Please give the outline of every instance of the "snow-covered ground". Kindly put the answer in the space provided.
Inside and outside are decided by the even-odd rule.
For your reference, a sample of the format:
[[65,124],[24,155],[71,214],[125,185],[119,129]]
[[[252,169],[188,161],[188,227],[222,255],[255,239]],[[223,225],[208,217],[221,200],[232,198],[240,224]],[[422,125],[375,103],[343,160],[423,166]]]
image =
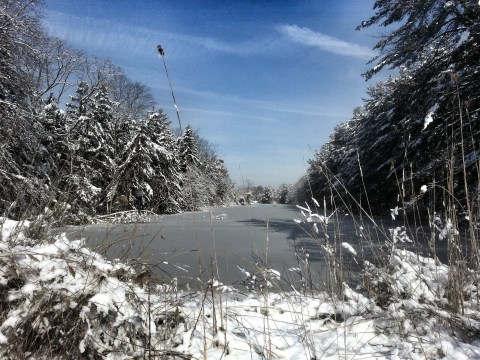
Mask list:
[[[480,359],[480,332],[477,278],[472,271],[463,283],[463,314],[453,314],[446,292],[449,272],[448,267],[404,250],[393,250],[387,267],[380,269],[366,263],[366,287],[362,292],[346,287],[338,297],[326,293],[300,293],[294,286],[291,292],[269,292],[243,293],[214,281],[205,284],[202,291],[191,293],[176,291],[175,284],[154,284],[146,270],[132,268],[118,262],[112,262],[86,248],[81,240],[70,241],[64,234],[43,242],[29,239],[25,231],[29,225],[1,218],[0,257],[0,357],[40,359],[69,358],[137,359],[141,358],[184,359],[363,359]],[[279,274],[271,270],[272,283]]]

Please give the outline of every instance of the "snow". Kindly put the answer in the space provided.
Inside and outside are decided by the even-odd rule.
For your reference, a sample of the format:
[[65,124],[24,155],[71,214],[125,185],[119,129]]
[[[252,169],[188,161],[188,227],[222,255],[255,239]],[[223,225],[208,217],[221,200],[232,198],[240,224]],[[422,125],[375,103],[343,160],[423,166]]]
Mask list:
[[[78,352],[75,357],[90,357],[101,352],[104,359],[129,359],[142,358],[147,354],[146,339],[150,339],[152,353],[198,359],[337,359],[480,359],[480,342],[477,336],[470,337],[467,332],[480,333],[477,288],[474,275],[464,281],[464,289],[469,295],[465,299],[463,316],[449,311],[447,291],[449,280],[448,266],[405,250],[393,247],[384,267],[377,267],[365,261],[365,280],[373,288],[380,287],[389,296],[381,299],[381,292],[371,296],[346,286],[339,299],[320,291],[312,293],[264,291],[260,292],[240,292],[213,279],[206,283],[204,291],[196,293],[174,291],[164,284],[157,286],[139,280],[140,274],[123,264],[109,261],[85,247],[82,240],[71,241],[63,234],[42,242],[29,239],[23,232],[25,224],[2,218],[0,277],[6,297],[1,300],[3,312],[0,322],[0,358],[9,358],[25,334],[33,334],[46,345],[53,340],[50,336],[59,336]],[[409,241],[402,226],[391,230],[392,242]],[[438,232],[446,236],[455,229],[447,219],[442,227],[438,224]],[[283,275],[275,269],[265,268],[265,279],[279,278]],[[357,252],[346,242],[341,245],[356,258]],[[248,271],[238,267],[252,281],[256,281]],[[301,271],[298,267],[288,271]]]
[[8,239],[13,240],[14,238],[18,241],[21,241],[25,239],[22,230],[29,227],[29,221],[20,222],[14,221],[6,218],[0,217],[0,225],[1,237],[4,242]]
[[343,247],[348,250],[348,251],[354,255],[357,255],[357,252],[355,250],[349,243],[344,242],[342,243],[342,247]]
[[440,105],[436,104],[430,108],[425,117],[424,121],[424,125],[423,130],[425,130],[429,125],[429,124],[433,122],[433,116],[438,109]]
[[467,30],[463,32],[462,33],[459,40],[456,45],[457,49],[459,47],[468,40],[470,36],[470,32]]
[[390,209],[390,213],[391,213],[392,220],[395,220],[399,213],[399,209],[400,210],[398,206],[397,205],[394,209]]
[[[309,206],[310,205],[306,204],[306,208],[298,205],[296,207],[301,210],[300,211],[302,215],[307,223],[315,223],[315,222],[323,224],[328,225],[330,218],[335,214],[333,213],[329,215],[331,216],[318,215],[320,214],[314,212]],[[303,220],[294,219],[295,222],[299,224],[303,222]],[[318,202],[315,200],[314,202],[316,206],[318,206]]]
[[458,230],[456,229],[451,219],[449,218],[448,218],[445,223],[442,227],[439,227],[436,223],[435,225],[436,229],[439,231],[439,239],[442,240],[446,239],[450,236],[459,234]]
[[390,229],[389,229],[391,237],[393,243],[402,242],[402,243],[407,242],[412,242],[412,241],[408,236],[408,235],[404,226],[400,226],[402,227],[398,227]]

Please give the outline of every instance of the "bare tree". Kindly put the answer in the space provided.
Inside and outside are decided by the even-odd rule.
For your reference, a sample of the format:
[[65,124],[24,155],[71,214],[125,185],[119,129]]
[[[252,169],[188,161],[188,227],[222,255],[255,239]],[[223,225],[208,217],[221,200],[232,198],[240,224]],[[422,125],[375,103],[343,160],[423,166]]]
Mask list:
[[28,96],[31,85],[29,79],[21,65],[17,60],[20,55],[24,56],[34,57],[34,52],[27,39],[34,37],[40,30],[37,5],[38,1],[34,0],[0,0],[0,100],[3,100],[3,107],[6,101],[27,104],[30,99]]
[[145,85],[138,82],[133,82],[126,77],[122,72],[114,75],[108,82],[110,96],[115,108],[115,111],[120,119],[127,119],[129,118],[138,119],[147,113],[147,111],[152,110],[155,104],[153,96],[150,89]]
[[39,149],[38,139],[42,132],[31,105],[33,101],[31,82],[18,60],[19,53],[25,56],[34,56],[34,51],[28,44],[30,39],[40,30],[37,1],[31,0],[0,0],[0,211],[10,215],[14,213],[18,214],[27,208],[32,210],[38,205],[39,191],[37,176],[42,171],[40,164],[44,155]]
[[38,98],[44,98],[46,94],[53,93],[60,103],[64,95],[69,89],[76,85],[79,74],[81,74],[86,56],[83,52],[72,48],[66,44],[63,40],[47,36],[43,33],[40,33],[35,40],[35,50],[36,56],[33,58],[23,58],[26,71],[32,80]]

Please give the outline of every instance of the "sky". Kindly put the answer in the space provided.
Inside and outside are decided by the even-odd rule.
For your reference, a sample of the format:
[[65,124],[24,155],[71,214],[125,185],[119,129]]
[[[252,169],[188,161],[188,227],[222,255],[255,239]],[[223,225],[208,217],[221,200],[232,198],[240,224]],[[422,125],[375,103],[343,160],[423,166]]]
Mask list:
[[355,31],[356,26],[373,15],[373,0],[234,0],[146,0],[142,1],[120,0],[46,0],[44,26],[50,35],[63,39],[73,47],[94,55],[111,59],[113,63],[123,68],[127,76],[150,87],[157,103],[168,115],[174,127],[177,123],[176,113],[162,61],[155,47],[161,45],[178,107],[183,128],[189,125],[214,146],[228,169],[232,180],[240,186],[249,180],[256,185],[276,186],[298,182],[308,166],[307,162],[328,139],[335,126],[350,119],[354,108],[361,105],[368,86],[374,85],[360,77],[369,67],[367,63],[376,53],[372,50],[377,34],[370,30]]

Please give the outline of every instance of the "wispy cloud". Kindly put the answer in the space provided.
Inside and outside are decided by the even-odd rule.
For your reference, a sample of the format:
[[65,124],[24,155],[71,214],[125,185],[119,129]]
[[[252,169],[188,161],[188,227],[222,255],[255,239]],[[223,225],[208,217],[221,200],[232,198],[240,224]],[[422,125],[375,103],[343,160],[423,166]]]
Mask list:
[[147,48],[152,48],[156,42],[167,42],[173,45],[183,54],[187,51],[193,53],[199,50],[237,55],[247,55],[265,53],[271,48],[275,46],[275,41],[269,38],[257,39],[251,39],[241,42],[230,42],[210,37],[204,37],[187,34],[162,31],[144,27],[125,25],[109,20],[75,16],[54,11],[47,11],[48,20],[45,24],[50,34],[67,40],[75,44],[82,44],[87,47],[100,48],[111,50],[122,49],[131,55],[142,53]]
[[165,34],[168,37],[188,43],[196,45],[207,50],[211,50],[229,54],[244,55],[257,54],[261,52],[265,52],[270,46],[271,42],[266,39],[260,39],[235,43],[223,41],[214,38],[206,37],[200,37],[182,34],[177,34],[171,33]]
[[273,117],[253,115],[249,113],[231,112],[233,111],[217,110],[208,108],[190,107],[181,107],[180,110],[190,113],[195,114],[200,114],[212,116],[212,115],[223,120],[221,121],[228,120],[235,121],[234,119],[240,118],[241,119],[255,120],[259,121],[263,123],[272,124],[278,124],[279,121]]
[[[328,109],[323,106],[317,107],[305,103],[299,104],[297,102],[291,103],[284,100],[280,102],[249,98],[215,92],[201,90],[196,90],[192,88],[177,87],[177,91],[181,92],[205,99],[215,100],[217,103],[236,104],[243,107],[254,108],[260,110],[276,113],[282,113],[293,114],[316,117],[323,117],[323,116],[344,118],[350,114],[350,110],[347,112],[337,109]],[[265,120],[270,120],[272,118],[260,117]],[[237,112],[232,114],[240,115]]]
[[306,46],[315,47],[331,53],[365,59],[369,59],[374,55],[373,51],[366,47],[356,44],[344,41],[323,33],[316,32],[308,28],[303,28],[296,25],[282,25],[277,27],[278,31],[291,41]]
[[[47,19],[44,24],[49,33],[54,36],[61,38],[73,45],[95,50],[102,49],[107,52],[111,52],[120,49],[126,54],[135,55],[142,51],[149,39],[145,39],[145,34],[140,35],[138,32],[134,32],[124,26],[119,25],[107,20],[76,16],[66,14],[54,11],[46,11]],[[149,43],[150,47],[155,46]]]

